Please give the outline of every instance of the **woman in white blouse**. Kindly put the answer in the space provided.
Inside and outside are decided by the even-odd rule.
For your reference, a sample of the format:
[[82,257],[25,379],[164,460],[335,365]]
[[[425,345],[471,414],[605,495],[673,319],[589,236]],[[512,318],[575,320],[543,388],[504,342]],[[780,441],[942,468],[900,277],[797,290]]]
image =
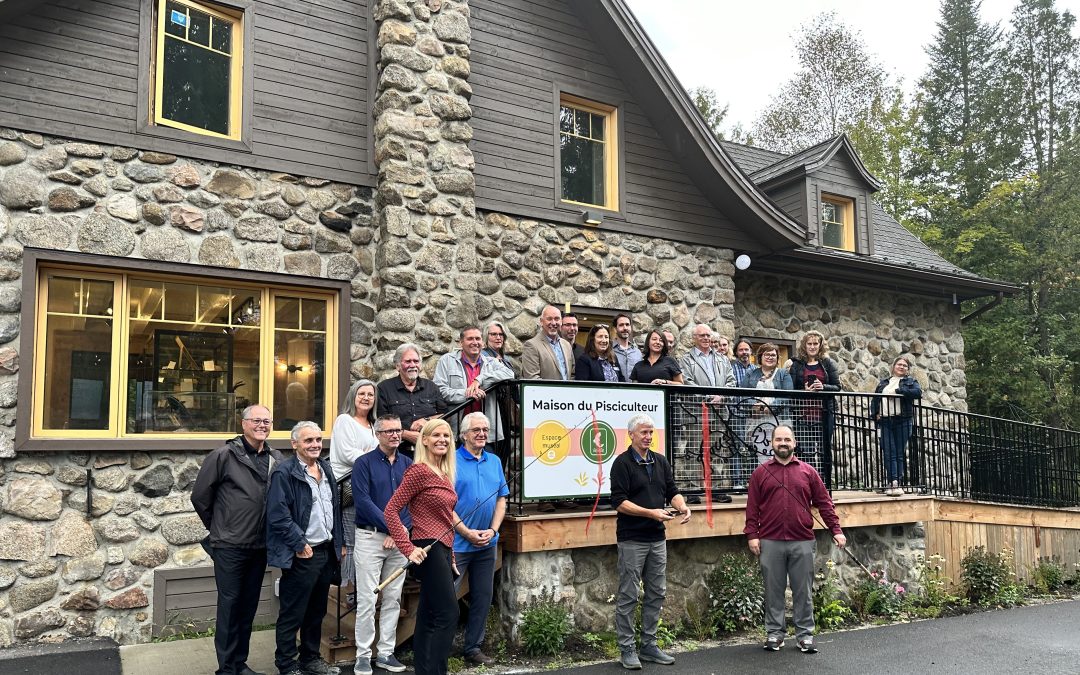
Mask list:
[[[356,459],[377,447],[377,442],[373,428],[375,418],[376,384],[363,378],[352,385],[343,401],[341,414],[336,418],[332,429],[329,458],[336,480],[348,482]],[[353,504],[350,499],[348,505],[342,505],[346,550],[346,555],[341,562],[342,586],[352,586],[356,577],[352,559],[355,533],[355,516]],[[351,591],[348,595],[351,605],[355,600]]]

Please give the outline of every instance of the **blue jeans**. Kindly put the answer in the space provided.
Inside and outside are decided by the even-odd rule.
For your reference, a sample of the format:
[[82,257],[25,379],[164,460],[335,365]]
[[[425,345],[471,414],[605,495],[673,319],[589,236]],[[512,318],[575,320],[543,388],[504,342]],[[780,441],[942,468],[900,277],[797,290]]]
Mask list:
[[464,635],[462,654],[469,655],[481,650],[484,641],[486,622],[493,595],[493,586],[496,557],[496,547],[493,545],[481,550],[466,552],[455,552],[456,563],[461,576],[455,581],[455,591],[459,589],[467,575],[469,586],[469,608]]
[[890,486],[893,481],[901,482],[905,473],[905,450],[913,430],[913,422],[911,418],[897,417],[882,417],[879,421],[879,426],[881,433],[881,444],[883,452],[887,482]]

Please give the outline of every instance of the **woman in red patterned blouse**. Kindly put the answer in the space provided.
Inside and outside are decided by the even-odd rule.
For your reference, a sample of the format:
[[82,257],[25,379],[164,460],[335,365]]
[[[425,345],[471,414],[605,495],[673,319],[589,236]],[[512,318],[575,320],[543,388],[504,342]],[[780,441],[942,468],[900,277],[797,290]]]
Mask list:
[[[452,548],[457,497],[454,489],[456,452],[453,445],[451,428],[445,420],[435,419],[425,424],[421,430],[412,466],[407,469],[401,483],[387,504],[384,515],[388,530],[398,548],[415,567],[421,586],[413,639],[414,667],[417,675],[443,675],[447,674],[448,660],[458,620],[458,607],[453,581],[456,572]],[[411,534],[401,525],[400,512],[406,506],[409,510],[413,523]],[[431,545],[430,550],[425,552],[424,547]]]

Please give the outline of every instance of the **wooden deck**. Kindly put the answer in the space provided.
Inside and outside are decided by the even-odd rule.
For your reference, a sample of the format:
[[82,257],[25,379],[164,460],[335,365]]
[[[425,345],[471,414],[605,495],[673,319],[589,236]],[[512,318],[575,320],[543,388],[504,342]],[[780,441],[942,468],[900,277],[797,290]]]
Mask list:
[[[504,550],[510,552],[524,552],[611,545],[615,544],[616,513],[612,510],[598,510],[586,536],[585,525],[590,511],[584,507],[570,511],[546,514],[538,513],[530,505],[524,515],[518,515],[513,507],[500,528]],[[932,520],[935,499],[923,496],[885,497],[879,494],[863,492],[836,492],[833,500],[844,527],[897,524]],[[669,524],[668,539],[682,539],[742,535],[745,521],[745,495],[733,495],[733,503],[713,504],[713,528],[707,525],[704,505],[691,506],[693,517],[687,525]]]

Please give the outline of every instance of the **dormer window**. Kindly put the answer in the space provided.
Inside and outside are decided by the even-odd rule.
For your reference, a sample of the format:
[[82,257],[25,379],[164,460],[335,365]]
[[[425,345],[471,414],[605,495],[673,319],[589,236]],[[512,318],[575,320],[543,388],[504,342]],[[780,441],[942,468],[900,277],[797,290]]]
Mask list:
[[855,252],[854,204],[853,200],[830,195],[822,195],[821,207],[820,242],[823,247]]

